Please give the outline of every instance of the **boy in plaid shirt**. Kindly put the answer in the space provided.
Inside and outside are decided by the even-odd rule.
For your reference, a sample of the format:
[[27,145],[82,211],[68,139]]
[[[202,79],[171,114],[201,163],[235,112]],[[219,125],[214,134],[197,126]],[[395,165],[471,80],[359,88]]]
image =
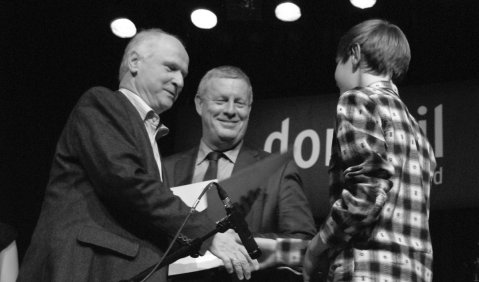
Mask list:
[[336,124],[330,166],[330,194],[332,206],[330,212],[319,232],[311,242],[305,254],[303,277],[305,281],[310,281],[312,275],[320,268],[324,268],[326,264],[319,259],[326,256],[328,281],[432,281],[432,249],[428,224],[431,180],[436,164],[431,146],[415,120],[399,97],[398,91],[393,82],[406,73],[410,59],[410,51],[407,39],[399,27],[382,20],[368,20],[353,27],[341,38],[337,52],[337,63],[335,78],[341,94],[337,106]]

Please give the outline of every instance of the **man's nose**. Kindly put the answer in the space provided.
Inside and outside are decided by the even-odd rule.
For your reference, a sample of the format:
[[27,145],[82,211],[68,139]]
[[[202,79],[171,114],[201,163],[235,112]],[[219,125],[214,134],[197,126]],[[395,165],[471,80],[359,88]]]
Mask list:
[[237,112],[236,111],[234,100],[229,100],[225,105],[225,113],[232,115],[233,115]]
[[178,91],[182,91],[181,90],[183,87],[184,83],[184,79],[183,74],[179,71],[175,71],[177,72],[174,72],[173,84],[177,87]]

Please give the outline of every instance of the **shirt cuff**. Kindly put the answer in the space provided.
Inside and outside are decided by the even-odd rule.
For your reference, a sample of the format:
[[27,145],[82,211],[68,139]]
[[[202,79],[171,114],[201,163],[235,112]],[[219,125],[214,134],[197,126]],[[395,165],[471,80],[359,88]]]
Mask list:
[[310,240],[306,240],[294,238],[276,238],[276,243],[277,241],[275,254],[277,263],[290,266],[298,266],[302,265],[305,253]]

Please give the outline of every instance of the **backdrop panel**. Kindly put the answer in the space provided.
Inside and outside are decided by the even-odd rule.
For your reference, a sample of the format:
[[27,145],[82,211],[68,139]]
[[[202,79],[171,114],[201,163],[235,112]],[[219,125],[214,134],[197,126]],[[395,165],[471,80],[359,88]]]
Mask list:
[[[410,112],[417,119],[434,148],[438,164],[434,177],[431,198],[432,209],[479,207],[479,185],[478,112],[479,81],[462,82],[403,87],[399,87],[400,95],[408,106]],[[316,219],[324,218],[329,208],[328,193],[328,178],[327,171],[337,98],[337,93],[328,95],[308,96],[278,99],[255,100],[245,140],[252,145],[274,152],[285,150],[294,146],[298,149],[295,155],[295,161],[301,169],[305,192],[311,204]],[[178,126],[175,131],[175,152],[197,145],[201,134],[201,124],[192,104],[178,110],[176,122]]]

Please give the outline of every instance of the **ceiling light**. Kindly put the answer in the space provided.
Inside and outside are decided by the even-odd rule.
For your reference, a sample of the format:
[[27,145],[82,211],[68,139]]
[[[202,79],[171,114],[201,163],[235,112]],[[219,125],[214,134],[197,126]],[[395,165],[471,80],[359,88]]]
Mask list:
[[278,19],[282,21],[288,22],[292,22],[298,20],[301,16],[301,11],[299,7],[295,4],[291,2],[287,1],[287,2],[280,3],[275,9],[275,14]]
[[217,22],[217,17],[212,11],[205,9],[197,9],[191,13],[191,20],[194,25],[199,28],[204,29],[210,29],[216,26]]
[[130,38],[134,36],[136,34],[137,30],[133,22],[130,20],[126,18],[118,18],[114,20],[113,20],[110,25],[112,32],[117,36],[121,38]]
[[356,7],[361,9],[370,8],[375,5],[376,1],[377,0],[350,0],[351,4]]

